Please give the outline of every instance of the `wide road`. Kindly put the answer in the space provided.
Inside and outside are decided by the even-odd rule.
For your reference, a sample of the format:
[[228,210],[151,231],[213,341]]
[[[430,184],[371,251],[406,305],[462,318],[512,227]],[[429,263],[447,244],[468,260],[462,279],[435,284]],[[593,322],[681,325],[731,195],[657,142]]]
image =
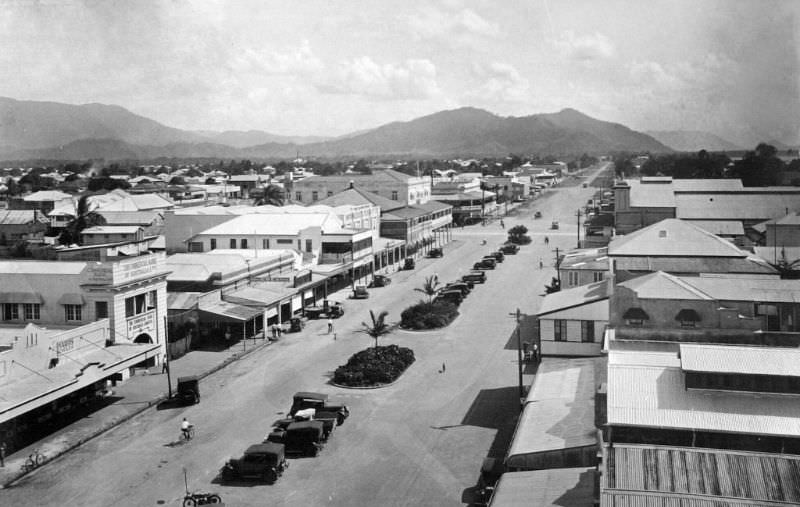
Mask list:
[[[503,242],[506,235],[498,222],[457,230],[442,259],[423,259],[413,271],[395,272],[391,286],[372,290],[369,300],[345,301],[346,315],[335,322],[337,339],[326,333],[324,321],[313,321],[302,333],[286,335],[280,342],[232,364],[204,381],[202,402],[197,406],[167,410],[150,410],[30,474],[14,486],[0,492],[0,504],[11,506],[134,506],[181,505],[185,468],[190,489],[219,492],[228,506],[363,506],[458,506],[469,502],[484,456],[503,456],[517,419],[517,369],[513,313],[517,307],[529,315],[537,310],[544,284],[553,276],[553,248],[575,248],[576,241],[575,211],[595,191],[578,183],[553,190],[504,222],[506,229],[521,222],[528,226],[535,241],[488,273],[488,283],[478,286],[461,306],[459,318],[444,331],[420,333],[397,331],[382,341],[412,348],[417,360],[394,386],[371,390],[345,390],[327,384],[332,371],[353,353],[371,345],[371,338],[357,331],[370,310],[389,310],[391,320],[398,320],[401,310],[424,296],[413,290],[435,272],[445,282],[464,274],[471,264]],[[318,458],[292,459],[290,467],[275,485],[253,483],[220,484],[217,472],[229,456],[238,456],[249,445],[261,441],[274,421],[288,410],[293,392],[300,390],[323,391],[349,404],[352,416],[338,428]],[[197,437],[185,445],[175,445],[183,416],[197,425]],[[560,231],[548,231],[552,218],[560,220]],[[533,209],[542,210],[543,219],[532,220]],[[543,235],[549,235],[550,246],[543,245]],[[545,260],[545,269],[538,269],[539,258]],[[591,181],[595,171],[582,181]]]

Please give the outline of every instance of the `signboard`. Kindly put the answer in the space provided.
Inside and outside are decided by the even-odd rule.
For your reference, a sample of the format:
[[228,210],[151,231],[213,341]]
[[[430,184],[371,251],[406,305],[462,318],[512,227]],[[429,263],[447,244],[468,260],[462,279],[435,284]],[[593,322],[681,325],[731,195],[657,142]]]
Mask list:
[[142,334],[146,334],[150,335],[154,342],[158,342],[156,324],[156,311],[154,310],[126,319],[127,325],[127,333],[128,339],[132,341],[138,336]]
[[120,283],[134,280],[154,274],[159,271],[159,256],[151,255],[141,259],[136,259],[129,261],[119,263],[116,267],[115,272],[115,283]]

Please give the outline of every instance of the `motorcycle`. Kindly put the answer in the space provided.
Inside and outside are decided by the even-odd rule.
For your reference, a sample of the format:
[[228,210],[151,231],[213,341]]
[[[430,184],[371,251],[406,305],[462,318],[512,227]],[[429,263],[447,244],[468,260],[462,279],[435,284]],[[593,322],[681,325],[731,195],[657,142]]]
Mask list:
[[187,492],[183,501],[183,507],[194,507],[198,506],[222,503],[221,497],[217,494],[213,493],[204,493],[200,492],[190,493]]

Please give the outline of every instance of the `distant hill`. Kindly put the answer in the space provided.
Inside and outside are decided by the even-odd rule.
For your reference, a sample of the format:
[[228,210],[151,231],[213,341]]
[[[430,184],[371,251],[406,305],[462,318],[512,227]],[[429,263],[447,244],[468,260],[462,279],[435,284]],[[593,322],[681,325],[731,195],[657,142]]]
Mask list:
[[469,107],[440,112],[405,122],[394,122],[376,128],[329,139],[310,137],[279,136],[260,131],[193,132],[172,128],[130,112],[121,107],[96,104],[72,105],[0,98],[0,157],[7,159],[67,159],[78,160],[91,158],[120,159],[169,157],[192,158],[248,158],[252,159],[291,158],[299,152],[305,157],[369,157],[392,156],[421,157],[478,156],[504,156],[510,153],[522,154],[557,155],[588,153],[598,154],[612,151],[667,152],[672,150],[652,137],[618,124],[597,120],[572,109],[566,109],[557,113],[515,117],[501,117],[484,110]]
[[273,134],[258,130],[241,131],[235,130],[233,131],[216,132],[210,131],[195,131],[195,133],[205,138],[208,142],[242,148],[271,143],[288,144],[296,144],[300,145],[326,141],[332,138],[320,136],[285,136]]
[[707,151],[733,151],[742,150],[743,148],[712,133],[701,131],[694,131],[674,130],[672,131],[647,131],[646,133],[662,143],[672,148],[677,151],[696,152],[704,149]]
[[51,102],[23,101],[0,97],[0,146],[16,149],[50,148],[64,145],[82,139],[117,139],[131,144],[152,145],[163,145],[176,142],[196,142],[206,140],[193,133],[165,126],[155,121],[135,114],[119,106],[98,104],[73,105]]

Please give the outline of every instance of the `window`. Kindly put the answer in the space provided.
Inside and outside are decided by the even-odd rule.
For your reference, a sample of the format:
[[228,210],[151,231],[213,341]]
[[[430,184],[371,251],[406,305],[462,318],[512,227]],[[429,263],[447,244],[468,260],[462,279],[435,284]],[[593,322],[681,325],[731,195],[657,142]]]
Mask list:
[[567,325],[566,320],[560,319],[558,320],[554,320],[554,341],[567,341]]
[[593,275],[593,280],[594,282],[598,282],[604,280],[604,272],[594,272]]
[[24,304],[24,314],[26,320],[40,320],[40,304]]
[[236,249],[236,239],[232,238],[229,242],[230,249]]
[[189,245],[189,251],[192,252],[203,252],[203,243],[201,242],[190,242]]
[[302,202],[302,192],[298,191],[296,192],[295,193],[295,200],[298,201]]
[[80,305],[64,305],[65,311],[65,321],[78,321],[82,320],[81,310],[82,310]]
[[240,240],[240,248],[243,249],[247,249],[248,247],[248,242],[246,238]]
[[318,192],[316,191],[312,191],[312,201],[315,202],[318,200]]
[[17,303],[7,303],[3,305],[3,320],[19,320],[19,309]]
[[293,243],[291,239],[277,239],[277,244],[290,245]]
[[108,318],[108,303],[104,301],[95,302],[95,315],[96,319]]
[[126,317],[130,317],[144,313],[148,309],[146,305],[147,303],[147,294],[140,294],[135,296],[130,297],[125,299],[126,313]]
[[396,191],[392,191],[391,195],[391,199],[394,200],[398,200],[398,192]]
[[327,197],[331,197],[333,194],[333,192],[331,191],[327,191]]
[[269,239],[262,239],[262,248],[265,249],[269,249],[270,247]]
[[210,238],[210,250],[213,250],[217,248],[216,239],[212,238],[211,240]]
[[304,250],[308,253],[311,253],[312,251],[312,240],[310,239],[306,239],[305,242],[306,250]]
[[579,285],[579,273],[574,271],[569,271],[568,273],[567,271],[568,279],[568,286],[575,286]]
[[147,297],[147,310],[152,310],[156,308],[157,304],[157,291],[153,290],[148,292]]
[[593,343],[595,339],[595,332],[594,321],[581,321],[581,341],[585,343]]

